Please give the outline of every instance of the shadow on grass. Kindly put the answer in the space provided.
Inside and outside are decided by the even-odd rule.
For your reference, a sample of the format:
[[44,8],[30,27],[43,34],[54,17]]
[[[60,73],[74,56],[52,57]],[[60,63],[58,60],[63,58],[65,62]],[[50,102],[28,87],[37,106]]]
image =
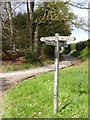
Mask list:
[[68,102],[63,106],[62,107],[59,111],[59,112],[63,112],[61,111],[63,110],[72,103],[71,102],[70,100],[69,102]]

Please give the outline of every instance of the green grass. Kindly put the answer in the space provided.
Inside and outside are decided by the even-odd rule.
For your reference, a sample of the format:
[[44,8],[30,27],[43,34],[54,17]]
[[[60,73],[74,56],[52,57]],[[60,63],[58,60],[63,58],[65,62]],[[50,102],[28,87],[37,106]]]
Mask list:
[[54,95],[54,72],[49,72],[38,76],[31,79],[28,79],[24,81],[15,87],[5,93],[5,95],[3,99],[3,112],[2,117],[5,118],[87,118],[88,116],[88,61],[84,61],[80,66],[74,66],[60,70],[59,73],[59,87],[58,106],[59,110],[57,114],[55,114],[53,113]]
[[16,71],[20,70],[33,68],[39,66],[44,66],[45,65],[54,63],[53,60],[45,60],[47,61],[42,61],[31,63],[26,63],[18,64],[10,63],[12,64],[8,63],[5,63],[5,61],[2,65],[2,71],[5,72]]
[[81,51],[77,51],[75,50],[70,53],[71,55],[80,59],[85,60],[88,58],[88,48],[87,47]]

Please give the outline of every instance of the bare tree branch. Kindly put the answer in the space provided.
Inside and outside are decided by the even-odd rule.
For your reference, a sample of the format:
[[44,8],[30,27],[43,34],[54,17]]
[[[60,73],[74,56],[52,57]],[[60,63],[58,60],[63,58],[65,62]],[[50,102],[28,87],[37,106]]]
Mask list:
[[88,7],[85,7],[85,2],[82,3],[78,2],[74,2],[70,0],[70,1],[64,3],[74,7],[81,9],[88,9],[86,10],[90,9],[88,5]]
[[16,6],[12,11],[12,13],[24,3],[22,2],[23,3],[18,3],[20,4]]

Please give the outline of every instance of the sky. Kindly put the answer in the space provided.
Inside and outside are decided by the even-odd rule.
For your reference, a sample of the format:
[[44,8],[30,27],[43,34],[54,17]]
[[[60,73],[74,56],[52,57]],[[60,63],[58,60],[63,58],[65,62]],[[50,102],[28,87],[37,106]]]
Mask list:
[[[73,36],[77,39],[73,42],[71,43],[75,43],[81,41],[88,40],[88,31],[84,31],[84,30],[78,28],[74,28],[74,30],[72,32],[72,36]],[[82,18],[86,20],[85,21],[87,22],[88,25],[88,10],[86,9],[81,9],[73,7],[74,8],[72,8],[74,12],[77,16]],[[79,2],[85,2],[84,1],[84,0],[80,0]],[[88,4],[85,6],[88,7]],[[77,2],[79,1],[75,0]]]

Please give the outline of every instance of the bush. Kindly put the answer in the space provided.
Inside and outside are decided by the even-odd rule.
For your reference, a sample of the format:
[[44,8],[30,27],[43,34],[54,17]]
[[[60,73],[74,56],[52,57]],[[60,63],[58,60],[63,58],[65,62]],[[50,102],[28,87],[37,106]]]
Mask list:
[[43,53],[49,57],[54,57],[54,47],[52,46],[46,45],[45,49],[45,53]]
[[74,44],[71,44],[71,49],[72,51],[76,50],[76,43],[72,43]]
[[24,52],[24,56],[27,62],[36,62],[35,50],[34,49],[32,50],[29,48],[27,48]]
[[2,44],[2,50],[3,52],[7,52],[7,50],[12,50],[12,46],[10,44],[10,40],[8,43],[7,41],[3,41]]
[[87,42],[85,40],[84,42],[80,42],[76,44],[76,49],[77,51],[81,51],[87,47]]
[[65,54],[69,54],[71,51],[71,47],[72,46],[68,45],[69,46],[64,48],[64,52]]
[[89,54],[88,53],[88,48],[87,47],[81,51],[74,51],[70,54],[73,56],[78,58],[82,60],[86,60],[87,59]]

